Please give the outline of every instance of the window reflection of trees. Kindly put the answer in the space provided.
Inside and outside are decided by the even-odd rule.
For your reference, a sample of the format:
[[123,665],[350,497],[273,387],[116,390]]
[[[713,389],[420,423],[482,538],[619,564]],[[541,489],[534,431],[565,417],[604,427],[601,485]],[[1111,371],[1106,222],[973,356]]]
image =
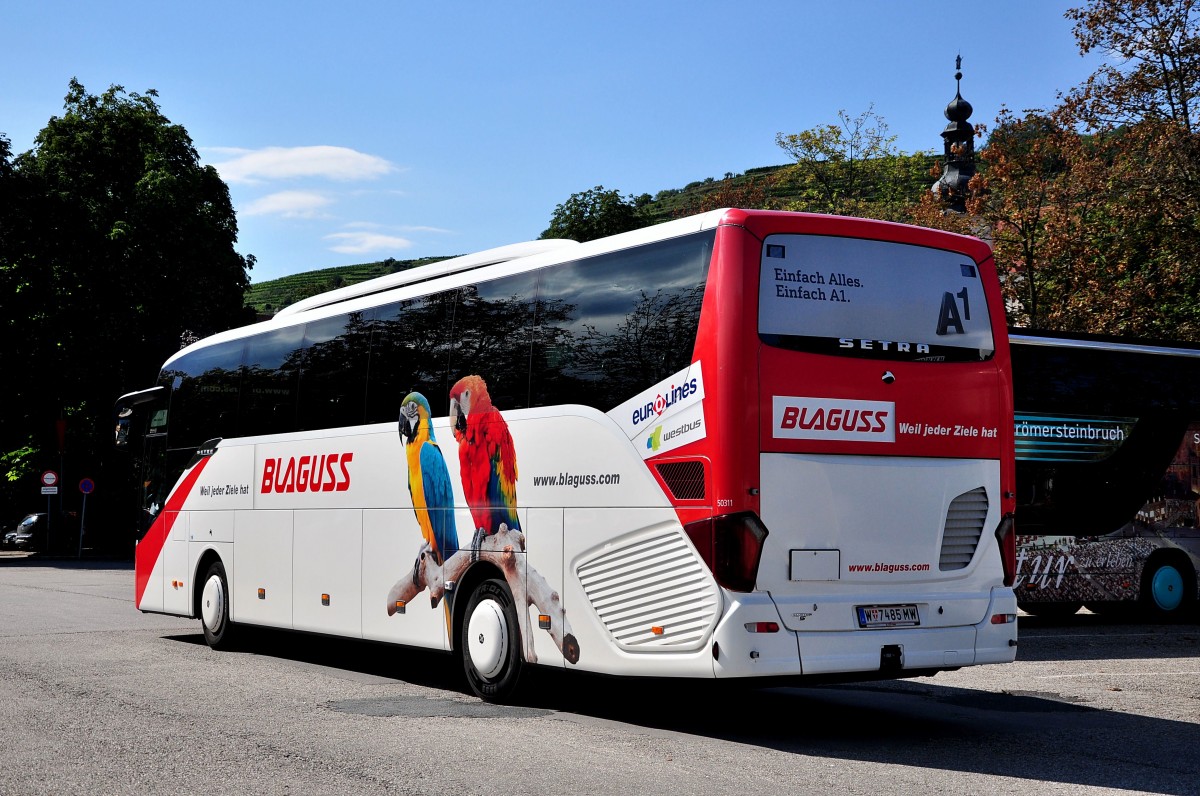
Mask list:
[[463,288],[459,293],[454,312],[453,347],[450,353],[447,383],[447,390],[461,377],[473,374],[481,375],[487,383],[489,395],[494,406],[503,410],[529,407],[530,361],[534,315],[534,298],[538,282],[536,274],[520,274]]
[[300,358],[294,355],[301,350],[304,328],[300,324],[270,331],[247,339],[244,354],[240,403],[238,408],[240,435],[274,434],[292,431],[296,429],[297,391],[300,374]]
[[[183,356],[160,375],[160,383],[171,390],[166,427],[170,448],[195,447],[210,438],[235,436],[240,388],[243,341],[238,340],[195,351]],[[177,389],[173,389],[176,379],[180,380]]]
[[300,362],[300,382],[299,429],[316,429],[360,424],[364,422],[367,368],[371,328],[362,311],[309,322],[305,328],[303,347],[291,355]]
[[627,317],[609,332],[588,324],[585,334],[576,343],[578,368],[581,374],[591,375],[608,383],[612,392],[605,404],[611,407],[682,369],[691,363],[703,290],[702,285],[674,293],[659,290],[651,295],[642,290],[638,301]]
[[534,404],[582,403],[607,410],[691,364],[713,237],[712,233],[702,233],[631,251],[621,252],[546,269],[538,294],[556,298],[538,303],[539,323],[533,366]]
[[610,254],[301,324],[191,352],[160,375],[160,383],[170,387],[180,379],[172,394],[169,414],[171,447],[194,447],[209,439],[395,421],[402,397],[415,390],[425,394],[435,417],[447,415],[449,387],[460,377],[476,373],[486,379],[494,405],[501,410],[572,403],[608,410],[691,363],[713,235],[704,233],[633,250]]
[[400,402],[406,394],[414,390],[422,392],[430,402],[434,416],[448,414],[448,386],[445,381],[449,351],[449,331],[455,297],[455,290],[394,303],[378,308],[371,324],[370,358],[368,366],[367,423],[397,421]]

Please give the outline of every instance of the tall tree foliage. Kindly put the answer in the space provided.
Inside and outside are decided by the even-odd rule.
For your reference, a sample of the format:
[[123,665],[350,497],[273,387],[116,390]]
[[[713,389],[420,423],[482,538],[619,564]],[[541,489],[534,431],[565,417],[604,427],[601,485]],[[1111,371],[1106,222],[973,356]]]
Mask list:
[[1105,63],[1085,83],[1068,94],[1062,108],[1082,125],[1113,144],[1105,162],[1110,164],[1113,195],[1111,224],[1122,231],[1108,264],[1118,275],[1114,285],[1118,302],[1127,309],[1119,322],[1139,333],[1200,339],[1200,212],[1200,48],[1200,12],[1196,0],[1094,0],[1068,12],[1081,53],[1099,52],[1115,63]]
[[1061,308],[1062,294],[1069,293],[1070,274],[1079,253],[1055,239],[1055,233],[1066,234],[1081,202],[1089,196],[1077,186],[1070,159],[1079,136],[1062,125],[1058,119],[1032,112],[1019,119],[1006,110],[1001,112],[984,154],[985,171],[971,182],[973,194],[967,206],[971,216],[982,221],[984,233],[990,238],[1003,273],[1011,320],[1024,325],[1047,326],[1047,305]]
[[926,179],[927,157],[921,154],[905,155],[895,147],[896,136],[891,134],[884,118],[875,113],[873,106],[857,116],[851,116],[844,110],[838,111],[838,122],[819,126],[791,134],[778,133],[775,141],[795,162],[785,179],[790,193],[796,196],[785,208],[791,210],[899,220]]
[[[28,316],[37,314],[29,311],[36,300],[33,287],[22,267],[28,242],[30,197],[25,181],[14,166],[9,140],[0,134],[0,331],[7,343],[0,345],[0,370],[8,387],[27,380],[31,349],[40,342],[29,334]],[[6,499],[22,477],[33,473],[34,459],[27,423],[31,407],[11,400],[6,402],[7,410],[0,415],[0,468],[0,500]],[[14,517],[0,517],[0,521],[9,522]]]
[[1082,55],[1099,51],[1117,63],[1103,63],[1085,83],[1070,93],[1067,103],[1081,118],[1095,128],[1160,121],[1170,122],[1187,134],[1195,133],[1200,109],[1200,43],[1197,39],[1197,19],[1196,0],[1092,0],[1086,5],[1068,10],[1065,16],[1075,22],[1073,32]]
[[62,116],[52,118],[36,139],[35,148],[14,158],[7,181],[26,201],[0,205],[5,232],[0,269],[7,286],[3,316],[10,338],[23,340],[9,374],[42,374],[37,378],[13,377],[9,383],[22,413],[6,414],[0,422],[3,451],[21,448],[27,434],[38,466],[59,466],[55,421],[65,417],[68,431],[64,478],[86,475],[112,483],[120,470],[109,465],[110,412],[113,400],[123,392],[150,385],[157,368],[189,330],[205,335],[246,321],[243,298],[253,260],[234,251],[237,226],[228,190],[214,169],[201,165],[187,130],[164,117],[152,92],[128,94],[117,85],[96,96],[72,79]]
[[564,202],[556,206],[551,218],[550,225],[539,237],[543,239],[562,238],[583,242],[640,228],[646,223],[640,212],[641,207],[650,201],[649,195],[622,197],[619,191],[599,185],[592,189],[573,194]]
[[672,217],[680,218],[721,208],[766,209],[778,209],[777,202],[771,197],[771,191],[777,186],[780,178],[776,172],[762,175],[749,175],[738,178],[730,175],[719,181],[714,181],[708,189],[693,195],[690,200],[682,203],[671,213]]

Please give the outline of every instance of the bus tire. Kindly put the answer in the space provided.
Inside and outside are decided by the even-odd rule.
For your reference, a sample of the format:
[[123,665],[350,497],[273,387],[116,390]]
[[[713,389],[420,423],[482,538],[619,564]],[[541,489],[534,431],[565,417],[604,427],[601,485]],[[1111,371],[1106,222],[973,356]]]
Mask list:
[[207,570],[201,592],[199,613],[206,642],[212,649],[227,649],[231,647],[234,634],[229,612],[229,591],[227,577],[222,563],[218,560],[212,562]]
[[1153,619],[1162,621],[1173,620],[1188,614],[1194,604],[1196,595],[1196,574],[1184,556],[1157,556],[1150,559],[1143,574],[1141,596],[1146,613]]
[[491,579],[482,582],[471,594],[461,625],[460,646],[468,685],[475,694],[485,701],[501,702],[511,696],[516,687],[522,668],[522,644],[515,603],[504,580]]

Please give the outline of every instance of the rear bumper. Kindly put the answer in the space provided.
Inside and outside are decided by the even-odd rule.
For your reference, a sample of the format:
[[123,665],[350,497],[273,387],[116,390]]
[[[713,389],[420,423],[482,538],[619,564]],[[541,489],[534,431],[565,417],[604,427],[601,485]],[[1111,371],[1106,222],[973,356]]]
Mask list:
[[[714,668],[715,677],[806,676],[862,673],[878,677],[884,670],[883,658],[899,655],[899,669],[890,669],[892,676],[904,676],[906,671],[952,669],[970,665],[1013,662],[1016,655],[1017,623],[1012,621],[992,625],[992,615],[1016,616],[1016,599],[1010,588],[992,589],[989,609],[980,624],[962,626],[795,632],[786,629],[770,596],[764,593],[727,595],[729,608],[714,632],[715,651]],[[773,633],[750,633],[745,625],[760,622],[776,622],[781,629]]]

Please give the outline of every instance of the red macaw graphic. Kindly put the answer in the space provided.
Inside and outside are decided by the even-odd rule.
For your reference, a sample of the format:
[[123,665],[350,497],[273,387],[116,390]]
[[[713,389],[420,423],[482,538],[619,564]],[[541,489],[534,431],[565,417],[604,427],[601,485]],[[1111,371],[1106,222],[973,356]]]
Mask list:
[[479,375],[469,375],[459,380],[450,391],[450,419],[454,436],[459,446],[460,473],[466,499],[476,530],[472,545],[473,557],[477,557],[479,545],[484,536],[495,534],[502,524],[512,531],[520,531],[517,513],[516,483],[518,475],[515,450],[508,426],[498,410],[492,405],[485,382]]

